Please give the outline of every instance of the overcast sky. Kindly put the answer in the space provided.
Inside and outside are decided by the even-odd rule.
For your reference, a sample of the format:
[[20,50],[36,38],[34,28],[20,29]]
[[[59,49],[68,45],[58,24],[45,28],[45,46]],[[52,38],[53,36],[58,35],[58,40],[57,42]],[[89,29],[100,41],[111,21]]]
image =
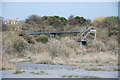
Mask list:
[[0,0],[3,2],[116,2],[120,1],[120,0]]
[[118,16],[118,2],[116,2],[117,0],[116,1],[110,0],[112,2],[46,2],[48,3],[44,2],[7,2],[7,0],[6,1],[5,3],[5,0],[2,4],[2,16],[5,18],[19,18],[23,20],[27,18],[31,15],[34,14],[40,16],[52,16],[56,15],[61,16],[68,18],[71,15],[78,16],[82,16],[88,19],[92,19],[96,17],[103,16],[107,17],[108,16]]

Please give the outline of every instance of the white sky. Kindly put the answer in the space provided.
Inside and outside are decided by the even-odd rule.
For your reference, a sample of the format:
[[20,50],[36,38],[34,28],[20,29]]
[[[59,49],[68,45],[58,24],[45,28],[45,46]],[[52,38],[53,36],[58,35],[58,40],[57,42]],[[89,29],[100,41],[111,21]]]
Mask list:
[[120,0],[0,0],[0,1],[5,2],[119,2]]
[[0,12],[0,16],[2,16],[2,3],[1,2],[119,2],[120,0],[0,0]]

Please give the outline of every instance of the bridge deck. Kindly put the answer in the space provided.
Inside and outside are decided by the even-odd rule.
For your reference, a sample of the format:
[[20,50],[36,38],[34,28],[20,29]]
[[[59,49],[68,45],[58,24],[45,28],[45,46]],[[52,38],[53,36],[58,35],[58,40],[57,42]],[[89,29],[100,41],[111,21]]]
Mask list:
[[66,31],[54,32],[31,32],[30,30],[30,32],[26,30],[24,34],[27,35],[40,34],[58,34],[71,33],[76,33],[85,32],[83,31]]

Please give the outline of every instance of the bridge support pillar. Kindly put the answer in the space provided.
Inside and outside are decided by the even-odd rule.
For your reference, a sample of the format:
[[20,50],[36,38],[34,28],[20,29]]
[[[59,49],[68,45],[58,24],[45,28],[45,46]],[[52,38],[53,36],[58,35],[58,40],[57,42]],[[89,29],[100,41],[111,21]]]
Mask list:
[[96,34],[95,32],[94,40],[96,40]]
[[82,41],[80,41],[80,47],[82,50]]
[[56,34],[54,34],[54,39],[56,36]]
[[53,39],[51,37],[51,33],[50,35],[50,39]]

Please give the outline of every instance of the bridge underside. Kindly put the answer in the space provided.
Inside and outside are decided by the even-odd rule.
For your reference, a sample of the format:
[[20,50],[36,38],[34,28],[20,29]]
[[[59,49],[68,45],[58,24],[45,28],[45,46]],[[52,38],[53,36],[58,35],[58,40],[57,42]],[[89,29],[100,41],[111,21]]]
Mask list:
[[67,31],[55,32],[32,32],[26,31],[25,30],[24,35],[28,35],[41,34],[59,34],[72,33],[80,33],[85,31]]

